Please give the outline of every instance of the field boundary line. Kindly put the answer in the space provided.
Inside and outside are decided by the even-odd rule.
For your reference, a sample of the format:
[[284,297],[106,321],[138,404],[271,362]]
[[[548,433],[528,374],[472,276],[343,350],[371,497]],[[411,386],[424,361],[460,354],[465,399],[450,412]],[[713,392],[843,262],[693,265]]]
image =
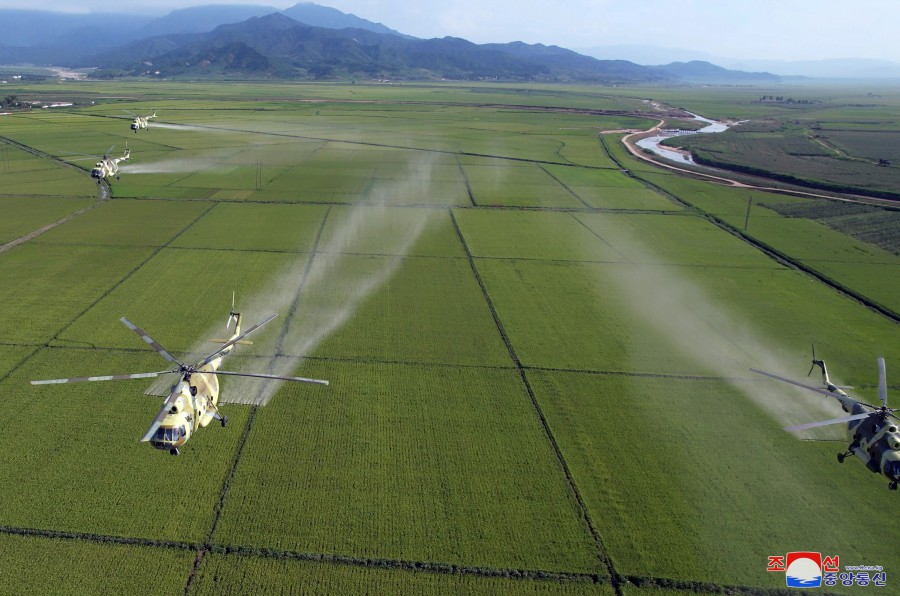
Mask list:
[[817,280],[826,286],[872,310],[896,323],[900,323],[900,314],[860,293],[831,278],[815,269],[769,245],[748,235],[714,215],[703,212],[705,217],[714,224],[761,251],[772,259],[790,268],[804,273]]
[[[99,195],[98,200],[89,205],[71,213],[56,221],[45,225],[25,235],[15,239],[0,246],[0,254],[47,232],[95,208],[102,202],[110,198],[110,187],[102,178],[99,182]],[[0,141],[43,159],[47,159],[75,170],[84,174],[85,170],[81,168],[47,153],[23,144],[4,136],[0,136]]]
[[714,225],[752,246],[774,261],[789,269],[795,270],[805,274],[840,294],[855,301],[873,311],[896,323],[900,323],[900,314],[829,277],[799,260],[749,235],[715,215],[693,205],[654,183],[635,176],[636,179],[660,192],[672,197]]
[[589,204],[580,196],[568,186],[568,185],[547,169],[546,164],[540,164],[538,167],[572,196],[581,203],[588,209],[593,209],[593,207]]
[[[815,279],[826,286],[896,323],[900,323],[900,314],[885,306],[850,288],[783,252],[749,235],[717,216],[694,205],[652,182],[629,170],[624,170],[634,179],[677,202],[696,214],[755,248],[773,260],[789,269],[797,270]],[[792,192],[773,188],[757,187],[747,185],[748,189],[773,193],[790,194]],[[615,163],[620,163],[610,155],[604,141],[601,137],[601,143]],[[844,200],[834,197],[828,197],[824,195],[816,195],[823,199]],[[669,167],[648,159],[650,163],[663,167]],[[678,168],[669,168],[678,171]]]
[[4,136],[0,136],[0,141],[4,142],[21,150],[43,159],[48,159],[62,165],[76,170],[81,173],[86,173],[85,169],[45,152],[25,144],[19,142]]
[[[332,356],[313,356],[298,354],[283,353],[279,356],[290,358],[300,358],[314,362],[359,364],[363,365],[461,369],[471,369],[501,371],[515,371],[519,368],[511,361],[508,365],[490,364],[474,364],[447,362],[435,362],[404,360],[394,360]],[[526,371],[543,372],[552,372],[606,376],[666,379],[673,380],[718,382],[723,381],[756,381],[749,377],[729,377],[689,374],[570,368],[524,365],[520,367]],[[58,344],[46,346],[30,344],[0,343],[0,346],[30,348],[49,350],[96,351],[102,352],[136,354],[147,354],[146,350],[141,348],[114,346],[76,345],[62,345]],[[271,356],[256,354],[245,354],[241,357],[248,360],[270,360]],[[201,358],[207,354],[178,350],[186,359]],[[859,389],[875,389],[876,385],[860,383],[854,385]],[[889,390],[900,390],[900,385],[887,384]],[[249,405],[237,402],[230,405]]]
[[[806,186],[799,183],[783,182],[787,187],[765,186],[751,182],[742,182],[736,178],[730,178],[726,175],[741,176],[755,180],[761,179],[771,184],[782,181],[759,174],[744,173],[717,165],[708,165],[697,162],[694,164],[702,168],[710,169],[723,175],[708,173],[698,169],[690,169],[669,163],[663,158],[652,157],[636,149],[631,142],[632,137],[649,132],[653,129],[628,134],[622,137],[621,141],[631,155],[636,158],[660,168],[671,170],[681,175],[730,187],[751,190],[773,194],[783,194],[802,198],[806,197],[895,208],[899,199],[888,198],[843,192],[819,188],[813,185]],[[811,190],[799,190],[797,186]]]
[[[211,526],[204,543],[198,547],[193,563],[191,571],[186,580],[184,588],[184,595],[188,594],[207,552],[212,548],[214,536],[226,501],[230,492],[230,488],[247,442],[260,406],[256,404],[250,404],[251,409],[232,458],[230,466],[224,478],[219,494],[219,498],[213,511]],[[301,281],[283,324],[276,343],[275,352],[275,358],[280,356],[284,340],[290,328],[290,323],[299,305],[300,298],[307,281],[318,246],[331,210],[330,206],[323,214],[312,249],[306,263]]]
[[187,224],[171,238],[165,243],[157,247],[142,261],[117,281],[71,320],[54,334],[47,343],[55,340],[77,320],[124,283],[126,281],[173,242],[217,206],[214,202],[208,208]]
[[526,163],[555,165],[595,170],[619,170],[619,167],[611,166],[600,166],[543,160],[529,158],[487,154],[463,151],[452,151],[448,149],[438,149],[417,147],[348,139],[341,139],[295,134],[283,132],[249,130],[222,126],[192,125],[200,128],[265,136],[272,136],[319,141],[327,143],[342,143],[350,145],[356,145],[392,149],[397,149],[427,153],[433,153],[445,155],[479,157],[512,161]]
[[12,375],[28,361],[44,348],[44,346],[37,345],[39,346],[31,346],[34,348],[31,352],[26,355],[17,363],[13,366],[2,376],[0,376],[0,382],[2,382],[9,378]]
[[560,466],[578,506],[579,514],[594,542],[597,557],[607,570],[613,588],[617,596],[622,596],[622,579],[616,570],[599,533],[594,524],[569,467],[535,395],[524,368],[505,329],[478,269],[473,255],[467,243],[455,216],[450,209],[451,218],[457,234],[469,259],[470,266],[498,330],[518,371],[534,410]]
[[622,258],[624,263],[633,264],[633,262],[624,254],[620,251],[612,244],[578,217],[576,213],[570,212],[569,215],[590,233],[610,248]]
[[[403,559],[391,559],[376,557],[364,557],[327,553],[315,553],[267,548],[216,544],[206,545],[185,541],[107,535],[85,532],[41,529],[0,525],[0,534],[50,540],[63,540],[94,543],[107,546],[125,545],[151,549],[186,551],[207,547],[207,552],[228,557],[251,557],[268,560],[288,560],[324,563],[337,566],[349,566],[370,569],[387,569],[421,573],[448,575],[463,575],[486,578],[501,578],[524,581],[541,581],[565,584],[587,583],[596,584],[610,584],[610,578],[604,575],[581,572],[571,572],[536,569],[521,569],[467,565]],[[786,589],[711,583],[695,580],[633,575],[624,575],[623,580],[638,587],[650,587],[688,590],[699,593],[787,596],[794,593]]]
[[[58,336],[71,326],[77,320],[107,296],[140,269],[173,241],[208,213],[216,204],[212,204],[209,208],[188,224],[164,245],[160,246],[130,271],[117,281],[94,301],[81,311],[75,315],[72,319],[49,338],[46,342],[36,345],[33,351],[16,365],[4,376],[0,380],[1,381],[7,378],[37,354],[45,349],[52,349],[56,347],[49,344],[54,341],[63,341],[58,339]],[[92,347],[82,349],[103,349]]]
[[282,349],[293,319],[299,307],[299,303],[315,258],[317,254],[332,254],[319,251],[319,244],[329,217],[332,211],[332,207],[328,207],[324,213],[313,244],[309,253],[309,257],[306,263],[301,281],[299,285],[296,293],[291,303],[287,314],[284,319],[281,332],[278,337],[275,348],[275,358],[284,355]]
[[208,198],[171,197],[147,196],[145,197],[114,197],[110,200],[166,201],[183,203],[192,202],[213,202],[226,205],[246,205],[250,204],[299,206],[304,205],[347,207],[377,207],[445,210],[449,208],[460,209],[508,210],[521,211],[550,212],[587,212],[681,216],[690,215],[683,210],[669,210],[633,208],[601,207],[573,207],[483,204],[471,205],[466,203],[454,204],[414,203],[394,203],[384,204],[376,202],[362,201],[356,202],[332,200],[315,200],[287,201],[258,199],[232,200]]
[[[4,136],[0,136],[0,141],[4,142],[19,149],[42,159],[47,159],[56,163],[75,170],[82,174],[87,173],[87,170],[53,155],[14,140]],[[111,190],[109,184],[104,178],[98,179],[99,187],[99,193],[98,200],[103,201],[108,200],[111,196]]]
[[473,194],[470,182],[462,164],[461,163],[459,158],[459,154],[455,154],[454,158],[460,173],[463,179],[467,192],[472,207],[478,207],[478,204]]

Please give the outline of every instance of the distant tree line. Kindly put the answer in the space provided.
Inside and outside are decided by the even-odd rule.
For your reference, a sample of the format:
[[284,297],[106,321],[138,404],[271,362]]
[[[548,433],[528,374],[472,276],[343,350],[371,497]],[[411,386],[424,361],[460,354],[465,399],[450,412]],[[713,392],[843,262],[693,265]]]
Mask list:
[[814,104],[821,103],[820,101],[807,99],[796,99],[789,97],[769,95],[764,95],[759,98],[758,102],[769,103],[801,104]]

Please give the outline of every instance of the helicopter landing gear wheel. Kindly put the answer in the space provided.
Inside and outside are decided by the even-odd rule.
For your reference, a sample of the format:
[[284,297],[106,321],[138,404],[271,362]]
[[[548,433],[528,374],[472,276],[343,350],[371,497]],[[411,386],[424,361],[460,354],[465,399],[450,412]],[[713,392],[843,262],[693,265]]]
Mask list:
[[221,425],[223,428],[226,427],[228,419],[227,416],[223,416],[220,421]]
[[177,448],[174,448],[170,449],[170,454],[174,456],[175,456],[179,455],[179,451]]
[[845,454],[843,453],[838,453],[837,455],[837,459],[839,463],[843,463],[845,459]]
[[898,490],[898,482],[896,481],[894,481],[889,484],[889,490],[895,491]]

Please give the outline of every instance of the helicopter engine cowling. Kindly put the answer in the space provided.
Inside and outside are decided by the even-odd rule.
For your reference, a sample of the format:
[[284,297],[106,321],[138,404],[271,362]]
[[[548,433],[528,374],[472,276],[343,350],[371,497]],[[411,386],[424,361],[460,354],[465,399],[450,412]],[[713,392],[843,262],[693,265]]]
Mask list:
[[890,432],[885,434],[885,439],[890,449],[896,450],[900,450],[900,434],[894,432]]

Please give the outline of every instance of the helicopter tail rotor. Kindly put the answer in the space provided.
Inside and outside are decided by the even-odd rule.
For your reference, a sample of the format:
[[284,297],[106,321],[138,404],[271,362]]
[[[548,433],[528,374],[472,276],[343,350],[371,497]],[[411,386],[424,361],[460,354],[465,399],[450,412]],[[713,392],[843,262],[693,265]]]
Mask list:
[[230,330],[231,325],[233,320],[236,324],[238,321],[238,317],[239,313],[235,312],[235,293],[233,290],[232,303],[231,309],[229,313],[229,317],[226,324],[226,330]]
[[812,360],[811,367],[809,371],[807,376],[809,377],[816,366],[822,364],[822,361],[816,359],[815,349],[814,344],[811,344],[812,350]]
[[826,365],[824,360],[816,358],[815,348],[814,344],[811,344],[812,350],[812,359],[810,368],[807,375],[809,377],[815,368],[817,367],[821,370],[823,383],[831,392],[837,389],[853,389],[853,386],[845,385],[837,385],[832,382],[829,377]]

